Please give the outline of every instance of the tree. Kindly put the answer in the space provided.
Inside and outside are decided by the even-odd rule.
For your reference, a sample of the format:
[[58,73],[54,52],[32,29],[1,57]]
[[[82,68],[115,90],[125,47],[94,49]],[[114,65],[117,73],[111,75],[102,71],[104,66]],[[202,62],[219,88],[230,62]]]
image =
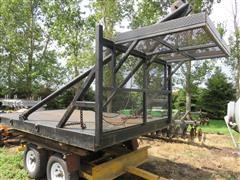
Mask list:
[[218,67],[214,73],[211,77],[206,84],[207,87],[204,91],[201,98],[202,109],[205,111],[210,113],[209,115],[213,118],[221,118],[221,119],[226,115],[227,103],[232,100],[234,100],[235,91],[232,83],[229,83],[226,77],[221,71]]
[[42,7],[46,20],[46,24],[50,29],[49,35],[55,39],[60,47],[62,47],[62,51],[60,55],[64,58],[68,68],[70,72],[70,74],[74,73],[73,77],[79,75],[80,71],[92,65],[94,61],[93,46],[92,46],[94,38],[95,18],[90,14],[86,15],[87,7],[83,7],[82,0],[70,1],[65,1],[57,0],[55,1],[45,1],[45,3],[42,3]]
[[226,62],[232,69],[233,74],[235,81],[236,93],[236,97],[237,99],[240,98],[240,25],[238,19],[239,18],[238,11],[238,5],[237,0],[234,1],[233,10],[233,19],[234,30],[233,34],[229,37],[229,41],[231,53],[230,59],[231,60]]
[[10,96],[17,94],[23,97],[30,97],[37,91],[38,87],[44,85],[51,86],[53,82],[57,82],[61,79],[58,75],[61,66],[58,64],[55,50],[50,50],[49,47],[51,41],[47,36],[48,28],[44,27],[40,22],[44,21],[39,1],[34,0],[22,1],[24,0],[16,1],[6,1],[0,0],[0,27],[1,31],[0,50],[0,60],[2,79],[2,84],[5,90],[4,94],[10,94]]
[[102,24],[104,27],[104,33],[105,37],[110,38],[110,39],[114,37],[115,33],[114,28],[117,24],[121,24],[122,20],[125,18],[129,18],[131,15],[133,11],[134,0],[114,0],[108,1],[96,0],[92,5],[95,11],[95,17],[97,21],[98,22],[102,23]]
[[[191,111],[192,88],[196,85],[195,83],[199,84],[205,75],[211,70],[212,66],[213,65],[209,62],[211,61],[195,62],[187,61],[180,69],[180,75],[181,73],[183,78],[179,79],[185,90],[186,94],[186,109],[185,107],[186,112]],[[202,11],[204,11],[210,14],[213,6],[214,0],[210,0],[206,1],[202,0],[190,0],[189,2],[191,5],[193,12],[194,13],[198,13]],[[200,36],[194,40],[201,42],[205,38]],[[193,40],[189,38],[189,43]],[[193,36],[191,34],[190,38]],[[216,1],[219,2],[221,1]]]
[[[173,92],[173,104],[174,108],[180,111],[180,112],[184,112],[186,108],[186,93],[185,89],[182,88],[175,92]],[[201,100],[203,92],[205,89],[198,87],[198,85],[195,85],[191,88],[192,94],[191,100],[192,104],[192,108],[191,106],[192,111],[198,111],[202,110],[202,103],[201,105],[202,98]]]
[[137,2],[137,10],[133,13],[132,18],[131,26],[132,28],[136,28],[154,24],[155,23],[160,20],[161,17],[167,13],[167,9],[170,5],[173,0],[159,1],[161,0],[143,0]]

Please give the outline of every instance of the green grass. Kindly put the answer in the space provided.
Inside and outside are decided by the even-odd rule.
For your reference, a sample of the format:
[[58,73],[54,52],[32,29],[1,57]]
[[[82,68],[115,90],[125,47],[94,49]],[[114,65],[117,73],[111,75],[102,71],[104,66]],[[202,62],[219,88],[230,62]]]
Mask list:
[[227,134],[229,133],[226,125],[224,120],[210,120],[209,123],[209,125],[206,125],[202,126],[203,133],[204,132],[208,133],[212,133],[217,134],[215,133]]
[[23,167],[23,162],[22,157],[23,152],[21,152],[9,151],[9,149],[5,148],[0,148],[0,179],[3,180],[26,180],[28,179],[27,174],[25,171]]
[[[203,131],[203,132],[207,133],[218,134],[222,134],[229,135],[229,132],[226,125],[224,120],[210,120],[209,123],[209,125],[205,125],[201,127]],[[239,136],[239,134],[233,130],[232,131],[234,136],[237,135],[235,136]]]

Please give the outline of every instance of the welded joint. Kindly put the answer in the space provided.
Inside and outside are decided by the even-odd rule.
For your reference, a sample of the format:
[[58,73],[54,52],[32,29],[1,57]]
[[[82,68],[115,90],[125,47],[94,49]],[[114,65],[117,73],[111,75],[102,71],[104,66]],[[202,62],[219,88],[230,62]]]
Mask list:
[[121,58],[119,62],[116,66],[114,70],[115,73],[119,72],[118,71],[129,56],[131,51],[136,47],[139,41],[138,40],[134,40],[136,41],[133,41],[127,50],[126,53],[125,52],[122,58]]
[[175,67],[174,71],[173,69],[170,75],[170,76],[174,76],[173,75],[186,61],[182,61],[178,63],[177,67]]

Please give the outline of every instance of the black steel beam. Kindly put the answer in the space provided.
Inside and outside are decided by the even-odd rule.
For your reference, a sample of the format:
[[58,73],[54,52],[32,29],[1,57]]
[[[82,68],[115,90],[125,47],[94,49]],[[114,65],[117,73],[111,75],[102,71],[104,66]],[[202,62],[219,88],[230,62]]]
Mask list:
[[124,86],[128,81],[136,72],[142,65],[144,61],[142,59],[134,68],[127,76],[123,81],[117,88],[117,90],[116,88],[108,98],[103,106],[105,107],[112,99],[118,91],[119,89],[120,88]]
[[168,122],[171,123],[172,119],[172,79],[171,75],[172,71],[171,65],[168,65],[168,92],[169,90],[168,99]]
[[184,52],[180,52],[178,49],[178,48],[175,47],[162,39],[158,38],[156,38],[157,41],[163,45],[169,48],[174,51],[178,52],[184,56],[190,58],[191,59],[195,59],[195,57],[186,52],[182,51]]
[[94,108],[95,106],[95,102],[83,101],[76,101],[75,106],[82,108]]
[[72,113],[76,107],[76,101],[81,100],[82,100],[82,99],[92,83],[94,79],[95,72],[95,68],[93,68],[85,81],[82,88],[79,89],[76,93],[72,101],[68,107],[62,118],[59,122],[56,127],[60,128],[64,127],[64,126],[68,120]]
[[185,3],[183,4],[176,10],[172,13],[168,15],[159,22],[163,22],[171,20],[182,17],[187,15],[191,12],[191,8],[189,4],[190,3]]
[[117,73],[119,69],[120,69],[123,64],[127,59],[130,54],[131,51],[135,48],[138,43],[138,42],[136,39],[135,42],[134,40],[128,48],[126,52],[122,57],[119,62],[116,66],[114,72]]
[[169,125],[168,120],[167,118],[164,118],[154,121],[147,122],[145,125],[141,124],[129,127],[124,128],[120,130],[119,129],[114,131],[106,132],[103,133],[102,138],[101,146],[104,147],[110,146],[114,144],[122,142],[139,137],[140,136],[151,132],[155,132],[158,130],[164,129],[165,128]]
[[38,136],[55,141],[55,142],[69,145],[82,148],[82,149],[94,151],[94,136],[89,134],[84,134],[76,131],[72,131],[68,129],[62,128],[57,128],[50,126],[38,124],[35,124],[36,120],[30,121],[23,121],[4,118],[1,118],[1,123],[7,124],[11,129],[21,131],[25,133],[29,133],[29,135],[34,135]]
[[166,90],[167,90],[167,64],[165,64],[164,67],[164,84],[163,89]]
[[[115,48],[117,52],[118,51],[122,53],[125,53],[128,49],[128,47],[124,45],[120,44],[115,44],[113,41],[106,39],[103,38],[103,45],[108,48],[112,49]],[[130,51],[130,55],[132,55],[136,57],[143,58],[147,58],[146,54],[137,50],[132,49],[134,50]]]
[[111,73],[112,77],[112,88],[115,89],[116,85],[116,75],[114,71],[116,66],[116,54],[115,45],[111,50],[112,56],[112,58],[111,63],[112,61],[111,66],[111,72],[112,74]]
[[194,50],[200,49],[204,49],[209,48],[216,47],[216,44],[214,43],[210,43],[212,44],[200,45],[190,46],[182,47],[182,48],[180,47],[174,50],[170,49],[171,50],[159,51],[155,51],[148,53],[145,54],[148,56],[157,54],[159,55],[172,53],[179,52]]
[[167,63],[167,62],[161,59],[160,59],[157,57],[158,58],[154,60],[154,62],[159,64],[166,65]]
[[170,75],[171,78],[173,74],[187,61],[182,61],[180,62],[179,62],[175,68],[174,67],[174,71],[173,69]]
[[[70,88],[85,78],[89,75],[91,71],[94,67],[84,73],[78,76],[68,83],[59,89],[55,91],[42,100],[38,103],[20,115],[19,118],[21,120],[27,120],[28,116],[38,109],[40,108],[48,102],[50,101],[62,93],[66,90]],[[110,54],[104,58],[104,64],[106,64],[111,61],[111,54]]]
[[[150,59],[147,63],[146,69],[147,68],[149,68],[152,63],[156,61],[157,55],[153,55],[153,57],[152,55]],[[145,60],[146,60],[146,59],[145,58]]]
[[99,145],[101,141],[101,136],[103,129],[102,119],[103,99],[103,28],[101,25],[97,25],[96,30],[96,64],[95,83],[95,103],[96,101],[95,110],[95,136],[96,144]]
[[176,19],[169,21],[163,22],[148,26],[137,29],[127,32],[119,34],[116,39],[116,44],[121,44],[129,42],[136,40],[141,40],[158,37],[159,36],[163,36],[168,34],[180,32],[192,29],[194,29],[206,26],[206,14],[204,13],[199,13],[201,14],[196,14],[189,16]]
[[49,95],[41,101],[23,113],[19,116],[19,119],[22,120],[27,120],[28,116],[35,111],[44,105],[48,102],[62,93],[67,89],[68,89],[77,83],[82,80],[86,77],[88,76],[91,71],[92,70],[89,70],[84,73],[85,74],[80,75],[71,81],[67,84],[62,87],[56,91],[55,91],[51,94]]
[[[143,91],[143,102],[142,106],[143,112],[143,124],[146,124],[147,122],[147,91],[145,91],[147,90]],[[144,59],[143,70],[143,89],[146,89],[148,84],[147,80],[148,81],[147,75],[148,73],[148,64],[146,60],[147,59]]]
[[[133,92],[141,92],[154,93],[158,93],[160,95],[165,95],[169,94],[169,91],[167,90],[154,90],[145,88],[141,89],[131,88],[118,88],[118,91],[125,91],[130,92],[128,91]],[[102,89],[107,90],[113,90],[113,88],[111,87],[105,87]]]

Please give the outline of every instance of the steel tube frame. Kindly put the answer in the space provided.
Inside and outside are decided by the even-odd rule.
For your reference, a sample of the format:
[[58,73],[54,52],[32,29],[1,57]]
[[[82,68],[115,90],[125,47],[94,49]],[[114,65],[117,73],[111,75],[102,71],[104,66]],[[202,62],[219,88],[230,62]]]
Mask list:
[[68,107],[62,118],[58,124],[57,125],[58,128],[60,128],[64,127],[65,124],[69,118],[76,107],[76,101],[81,100],[82,100],[82,99],[92,83],[94,79],[95,72],[95,68],[93,68],[85,81],[83,87],[78,90],[75,95],[72,101]]
[[190,58],[191,59],[195,59],[195,57],[191,56],[189,53],[185,52],[179,51],[178,48],[177,48],[166,42],[162,39],[158,38],[157,41],[160,41],[158,42],[172,50],[173,51],[179,52],[179,53],[186,57]]
[[144,88],[143,93],[143,108],[142,106],[143,110],[143,124],[146,124],[147,122],[147,92],[146,90],[148,82],[147,73],[148,75],[148,66],[147,61],[146,59],[142,60],[144,61],[143,68],[143,90]]
[[[28,116],[40,108],[48,102],[55,98],[66,90],[72,87],[77,83],[81,81],[89,75],[93,68],[91,68],[84,73],[78,76],[74,79],[59,89],[55,91],[51,94],[32,107],[19,116],[19,119],[25,121],[23,120],[27,120]],[[104,58],[104,64],[106,64],[111,61],[111,54]]]
[[130,54],[131,51],[135,48],[138,43],[138,41],[136,40],[134,41],[133,41],[129,47],[126,52],[120,60],[118,64],[116,66],[114,70],[115,73],[117,73],[119,69],[120,69],[123,64],[127,59]]
[[174,71],[173,69],[170,75],[171,78],[173,74],[187,61],[182,61],[180,62],[179,62],[175,68],[174,67]]
[[171,65],[167,65],[168,73],[168,84],[167,82],[168,86],[168,92],[169,90],[168,99],[168,122],[170,123],[172,120],[172,74],[171,76],[172,72],[172,68]]
[[[111,49],[115,48],[115,50],[120,52],[121,53],[125,53],[129,48],[126,46],[120,44],[116,44],[116,43],[110,40],[103,38],[103,43],[104,47],[110,48]],[[142,58],[146,58],[147,56],[146,54],[137,50],[133,49],[129,52],[129,55],[132,55],[136,57]]]
[[95,103],[96,101],[95,110],[95,137],[96,145],[100,145],[101,140],[101,136],[103,129],[102,124],[102,120],[103,102],[103,27],[100,25],[98,25],[96,29],[96,64],[95,83]]
[[144,60],[141,60],[127,76],[123,81],[112,93],[104,104],[103,106],[105,107],[112,99],[118,91],[120,87],[121,89],[128,81],[137,71],[142,65]]
[[154,51],[150,53],[146,53],[147,56],[151,55],[155,55],[155,54],[159,55],[173,53],[185,51],[188,51],[200,49],[205,49],[209,48],[216,47],[218,46],[215,44],[205,44],[207,45],[202,45],[190,46],[181,48],[181,47],[178,48],[174,50],[173,49],[162,51]]
[[78,82],[82,80],[86,77],[88,76],[91,71],[92,70],[89,70],[83,74],[80,75],[61,88],[51,94],[35,105],[19,116],[20,120],[27,120],[28,116],[35,111],[44,105],[48,102],[56,97],[66,90],[73,86],[74,85]]

